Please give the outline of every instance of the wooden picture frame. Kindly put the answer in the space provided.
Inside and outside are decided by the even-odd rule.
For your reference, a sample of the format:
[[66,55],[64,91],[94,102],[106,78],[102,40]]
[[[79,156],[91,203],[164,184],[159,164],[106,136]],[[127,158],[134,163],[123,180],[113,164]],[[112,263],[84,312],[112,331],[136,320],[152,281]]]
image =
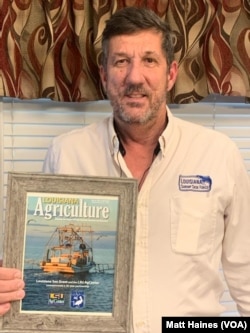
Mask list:
[[[101,177],[93,177],[9,172],[8,179],[3,266],[17,268],[23,271],[24,275],[28,272],[35,282],[30,283],[30,289],[35,287],[35,294],[40,300],[26,304],[24,300],[33,294],[29,291],[29,282],[26,280],[26,297],[21,301],[13,301],[11,310],[1,318],[0,327],[2,332],[18,333],[22,332],[29,333],[41,332],[50,333],[57,331],[64,332],[105,333],[129,333],[131,328],[131,308],[134,256],[137,195],[137,183],[136,179]],[[59,256],[47,254],[58,247],[48,248],[45,261],[40,261],[39,268],[26,267],[30,253],[39,257],[38,245],[41,239],[44,243],[44,238],[52,226],[64,224],[68,225],[79,225],[92,224],[102,230],[108,230],[106,235],[97,234],[96,239],[105,235],[114,246],[114,265],[112,289],[107,294],[109,310],[99,310],[99,300],[97,290],[91,289],[87,298],[86,293],[87,284],[100,284],[102,292],[106,291],[105,282],[108,278],[99,271],[81,273],[90,277],[96,276],[101,282],[92,281],[78,273],[68,274],[57,267],[64,265],[61,252]],[[75,301],[79,295],[81,299],[92,299],[92,306],[93,310],[85,308],[76,308]],[[60,248],[72,247],[72,244],[65,244],[65,239],[72,240],[72,235],[60,241]],[[76,278],[77,292],[70,292],[69,288],[75,287],[68,280]],[[73,251],[66,266],[73,266]],[[52,271],[43,271],[45,265],[53,266]],[[66,306],[66,310],[55,306],[61,305]],[[76,206],[81,203],[84,207],[73,206],[73,201]],[[82,237],[77,236],[76,239],[82,241]],[[30,214],[35,217],[34,221],[30,218]],[[58,278],[50,277],[57,273]],[[74,223],[68,223],[73,217]],[[44,309],[39,307],[44,302]],[[115,231],[111,228],[116,224]],[[102,255],[105,251],[99,249]],[[115,243],[112,241],[115,234]],[[81,279],[75,277],[81,275]],[[110,308],[110,298],[112,303]]]

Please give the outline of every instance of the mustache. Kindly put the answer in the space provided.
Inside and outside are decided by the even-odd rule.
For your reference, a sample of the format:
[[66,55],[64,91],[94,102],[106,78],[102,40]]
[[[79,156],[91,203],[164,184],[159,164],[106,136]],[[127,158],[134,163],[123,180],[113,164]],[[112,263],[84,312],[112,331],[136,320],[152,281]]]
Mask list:
[[133,93],[138,93],[144,95],[149,95],[148,91],[144,88],[142,84],[131,84],[127,86],[124,92],[125,95],[129,95]]

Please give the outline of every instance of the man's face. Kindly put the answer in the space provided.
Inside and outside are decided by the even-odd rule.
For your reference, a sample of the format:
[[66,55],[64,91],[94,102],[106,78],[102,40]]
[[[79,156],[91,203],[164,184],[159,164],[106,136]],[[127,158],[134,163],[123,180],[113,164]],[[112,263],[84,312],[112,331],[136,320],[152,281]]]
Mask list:
[[100,72],[103,84],[114,111],[114,116],[125,122],[134,124],[139,123],[144,124],[155,118],[160,111],[166,112],[166,94],[172,87],[175,81],[177,70],[176,62],[168,69],[166,58],[161,48],[162,38],[161,34],[151,30],[147,30],[131,35],[124,35],[112,37],[109,42],[109,46],[107,64],[107,69],[101,67]]

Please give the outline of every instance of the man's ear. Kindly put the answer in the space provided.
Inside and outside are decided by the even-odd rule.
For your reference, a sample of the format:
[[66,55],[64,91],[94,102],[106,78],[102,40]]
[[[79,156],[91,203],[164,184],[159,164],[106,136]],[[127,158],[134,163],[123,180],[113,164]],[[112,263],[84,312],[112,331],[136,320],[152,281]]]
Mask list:
[[178,65],[176,61],[173,61],[170,66],[168,71],[167,80],[167,91],[170,91],[173,87],[176,81],[177,76],[178,72]]
[[106,71],[102,65],[99,67],[99,72],[103,88],[103,89],[106,93],[106,85],[107,79],[107,75]]

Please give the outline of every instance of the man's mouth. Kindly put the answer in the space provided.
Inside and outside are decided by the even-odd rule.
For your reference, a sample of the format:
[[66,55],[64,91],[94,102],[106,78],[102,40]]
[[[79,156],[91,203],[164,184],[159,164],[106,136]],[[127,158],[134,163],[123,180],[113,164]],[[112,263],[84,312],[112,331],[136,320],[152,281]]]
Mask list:
[[124,92],[124,96],[131,99],[141,99],[147,97],[148,94],[147,93],[144,88],[139,86],[135,86],[131,85],[126,88]]
[[138,99],[146,97],[146,95],[144,94],[135,93],[133,94],[126,94],[125,96],[132,99]]

